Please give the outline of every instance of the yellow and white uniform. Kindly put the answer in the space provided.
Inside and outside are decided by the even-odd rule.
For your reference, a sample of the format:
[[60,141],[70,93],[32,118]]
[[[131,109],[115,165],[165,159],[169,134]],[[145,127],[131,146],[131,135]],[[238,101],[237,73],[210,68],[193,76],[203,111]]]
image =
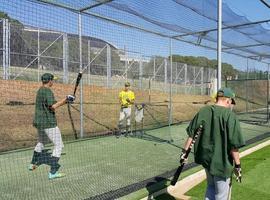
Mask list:
[[131,90],[126,91],[122,90],[119,94],[119,100],[121,104],[121,108],[124,108],[131,107],[132,103],[133,105],[132,101],[133,103],[135,99],[134,91],[133,93]]
[[121,105],[120,115],[119,120],[119,126],[123,126],[124,121],[125,119],[127,120],[126,125],[129,126],[130,126],[131,108],[132,104],[134,103],[135,97],[134,92],[133,92],[130,90],[127,91],[123,90],[119,93],[119,101]]

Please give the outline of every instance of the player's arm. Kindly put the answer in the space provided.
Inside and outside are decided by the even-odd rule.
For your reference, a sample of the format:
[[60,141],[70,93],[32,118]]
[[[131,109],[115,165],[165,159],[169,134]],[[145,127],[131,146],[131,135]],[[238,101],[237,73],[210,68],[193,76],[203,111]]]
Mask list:
[[185,158],[187,151],[190,147],[193,140],[193,138],[189,137],[188,137],[184,145],[184,149],[183,147],[181,154],[180,155],[180,161],[181,165],[183,163],[187,163],[188,159],[187,161],[187,158]]
[[191,144],[192,140],[194,139],[190,137],[188,137],[186,141],[184,146],[184,150],[187,150]]
[[131,104],[134,104],[135,98],[135,96],[133,92],[131,95],[130,93],[130,97],[126,99],[127,102]]
[[63,105],[67,103],[67,98],[63,98],[63,99],[48,107],[50,108],[50,109],[54,111],[54,110]]
[[57,102],[50,106],[49,107],[50,109],[54,111],[54,110],[63,105],[67,103],[73,103],[75,99],[75,96],[71,95],[67,95],[66,98],[64,98],[61,100]]
[[238,182],[241,182],[242,178],[242,172],[240,160],[239,150],[236,148],[235,148],[231,150],[231,155],[234,161],[234,174],[236,178],[237,183]]
[[237,149],[232,149],[231,151],[231,155],[233,159],[235,164],[238,165],[240,165],[240,159],[239,150]]

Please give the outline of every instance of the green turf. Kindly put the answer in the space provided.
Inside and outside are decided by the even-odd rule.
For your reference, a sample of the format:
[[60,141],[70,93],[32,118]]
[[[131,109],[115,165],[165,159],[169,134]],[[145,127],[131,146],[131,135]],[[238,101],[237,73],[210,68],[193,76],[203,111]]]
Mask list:
[[[242,166],[243,172],[243,178],[241,184],[233,181],[232,192],[232,200],[240,200],[253,199],[259,200],[270,199],[270,189],[269,191],[270,185],[270,156],[269,158],[270,150],[270,146],[268,146],[251,154],[241,159]],[[187,193],[188,196],[192,196],[192,200],[203,199],[205,191],[206,185],[205,181]]]
[[[178,157],[186,137],[185,130],[187,124],[181,124],[181,125],[162,128],[146,132],[144,138],[127,137],[129,138],[122,137],[118,139],[112,136],[86,140],[65,144],[64,153],[61,158],[60,163],[62,166],[61,170],[67,174],[65,178],[49,181],[47,175],[49,167],[45,165],[40,166],[36,171],[32,172],[27,171],[27,167],[30,161],[32,154],[32,150],[16,151],[0,155],[0,199],[83,199],[114,190],[145,180],[176,168],[178,165]],[[243,125],[246,140],[267,131],[264,127],[254,126],[247,126]],[[173,139],[173,143],[164,142],[164,140],[170,140]],[[190,161],[194,160],[191,154]],[[47,148],[52,148],[48,145]]]
[[[32,154],[32,150],[16,151],[0,155],[0,199],[42,199],[40,198],[49,199],[82,199],[120,188],[158,175],[177,167],[180,148],[184,141],[185,135],[182,131],[185,125],[180,126],[174,126],[146,132],[145,136],[141,138],[129,137],[128,138],[122,137],[118,139],[113,136],[86,140],[65,144],[64,153],[61,158],[60,163],[62,166],[61,170],[67,174],[65,178],[49,181],[47,175],[50,167],[44,165],[40,166],[36,171],[31,172],[27,171],[27,167],[30,161]],[[172,139],[176,140],[174,144],[170,144],[164,141]]]

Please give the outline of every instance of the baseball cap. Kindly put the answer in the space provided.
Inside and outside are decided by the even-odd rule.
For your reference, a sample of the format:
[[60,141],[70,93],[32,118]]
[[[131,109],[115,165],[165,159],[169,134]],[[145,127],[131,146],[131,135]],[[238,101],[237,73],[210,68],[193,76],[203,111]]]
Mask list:
[[129,81],[128,83],[127,81],[125,84],[125,87],[129,87],[130,85]]
[[217,97],[224,97],[231,98],[232,100],[232,104],[236,105],[234,104],[236,104],[235,101],[235,93],[229,88],[222,88],[218,90],[217,93]]
[[59,79],[57,77],[50,73],[44,73],[41,77],[42,82],[47,82],[51,80],[54,80]]

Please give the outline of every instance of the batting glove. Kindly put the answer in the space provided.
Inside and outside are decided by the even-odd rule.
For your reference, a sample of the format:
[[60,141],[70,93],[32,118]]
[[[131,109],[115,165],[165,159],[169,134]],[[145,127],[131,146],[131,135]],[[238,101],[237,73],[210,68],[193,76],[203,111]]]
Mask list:
[[188,160],[189,159],[185,158],[186,154],[186,150],[184,149],[183,149],[180,155],[180,164],[186,164]]
[[66,97],[66,101],[69,103],[73,103],[75,100],[75,96],[71,95],[67,95]]
[[242,164],[235,164],[234,170],[234,174],[236,178],[237,183],[238,182],[241,183],[242,176],[241,172],[242,174],[241,165]]

